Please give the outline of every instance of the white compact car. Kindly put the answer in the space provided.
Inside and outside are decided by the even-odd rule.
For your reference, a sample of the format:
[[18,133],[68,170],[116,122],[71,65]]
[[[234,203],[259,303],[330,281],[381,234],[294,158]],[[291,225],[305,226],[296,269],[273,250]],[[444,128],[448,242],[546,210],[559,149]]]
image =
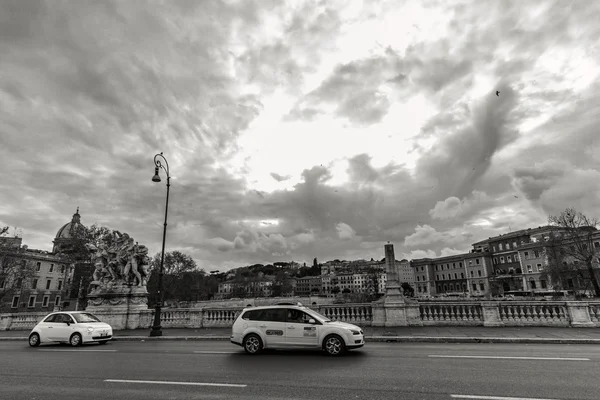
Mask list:
[[55,342],[68,343],[73,346],[78,346],[85,343],[94,342],[105,344],[112,339],[112,327],[108,324],[100,321],[97,317],[90,313],[86,312],[56,312],[50,314],[34,327],[29,335],[29,345],[33,347],[37,346],[41,343]]
[[257,354],[263,349],[323,349],[328,355],[337,356],[348,350],[364,347],[364,338],[362,329],[355,325],[331,320],[320,314],[302,305],[276,305],[263,307],[245,308],[240,314],[233,325],[230,341],[235,344],[243,347],[248,354]]

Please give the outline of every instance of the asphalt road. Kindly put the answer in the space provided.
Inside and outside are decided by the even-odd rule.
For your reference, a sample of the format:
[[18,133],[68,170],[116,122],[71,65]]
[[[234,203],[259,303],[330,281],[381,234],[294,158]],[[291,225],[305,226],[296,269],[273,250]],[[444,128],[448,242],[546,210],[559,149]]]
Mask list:
[[338,358],[327,357],[319,352],[305,351],[300,352],[274,351],[255,356],[247,356],[240,347],[221,341],[192,342],[180,341],[122,342],[116,341],[104,346],[90,345],[75,349],[62,345],[45,345],[31,349],[26,342],[0,342],[0,399],[20,400],[85,399],[143,400],[154,399],[328,399],[405,399],[409,400],[468,399],[496,400],[515,399],[560,399],[595,400],[600,398],[600,348],[593,345],[491,344],[441,344],[373,343]]

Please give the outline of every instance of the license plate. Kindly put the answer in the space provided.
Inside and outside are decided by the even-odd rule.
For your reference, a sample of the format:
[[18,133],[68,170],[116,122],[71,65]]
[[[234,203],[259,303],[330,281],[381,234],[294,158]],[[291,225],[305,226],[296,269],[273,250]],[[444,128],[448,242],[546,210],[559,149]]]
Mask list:
[[109,335],[107,333],[103,333],[102,332],[101,337],[105,337]]

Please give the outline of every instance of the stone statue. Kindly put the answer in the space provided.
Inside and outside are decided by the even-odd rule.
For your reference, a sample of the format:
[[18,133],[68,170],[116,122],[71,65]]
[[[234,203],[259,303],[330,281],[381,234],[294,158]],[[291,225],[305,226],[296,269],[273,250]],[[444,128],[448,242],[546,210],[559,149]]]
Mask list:
[[122,233],[118,231],[113,231],[112,233],[102,236],[97,245],[88,244],[86,246],[91,256],[95,269],[93,276],[93,281],[90,285],[90,294],[109,291],[113,291],[119,288],[136,287],[145,290],[151,270],[150,265],[150,259],[148,256],[148,248],[136,242],[126,233]]

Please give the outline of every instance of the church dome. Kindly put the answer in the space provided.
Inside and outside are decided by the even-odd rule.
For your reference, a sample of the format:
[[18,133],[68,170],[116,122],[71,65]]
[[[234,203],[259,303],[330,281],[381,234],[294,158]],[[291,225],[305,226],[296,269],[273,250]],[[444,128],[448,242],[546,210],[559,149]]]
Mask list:
[[64,225],[59,229],[56,235],[56,239],[70,239],[75,237],[75,233],[83,227],[80,221],[79,207],[76,212],[73,216],[71,222]]

